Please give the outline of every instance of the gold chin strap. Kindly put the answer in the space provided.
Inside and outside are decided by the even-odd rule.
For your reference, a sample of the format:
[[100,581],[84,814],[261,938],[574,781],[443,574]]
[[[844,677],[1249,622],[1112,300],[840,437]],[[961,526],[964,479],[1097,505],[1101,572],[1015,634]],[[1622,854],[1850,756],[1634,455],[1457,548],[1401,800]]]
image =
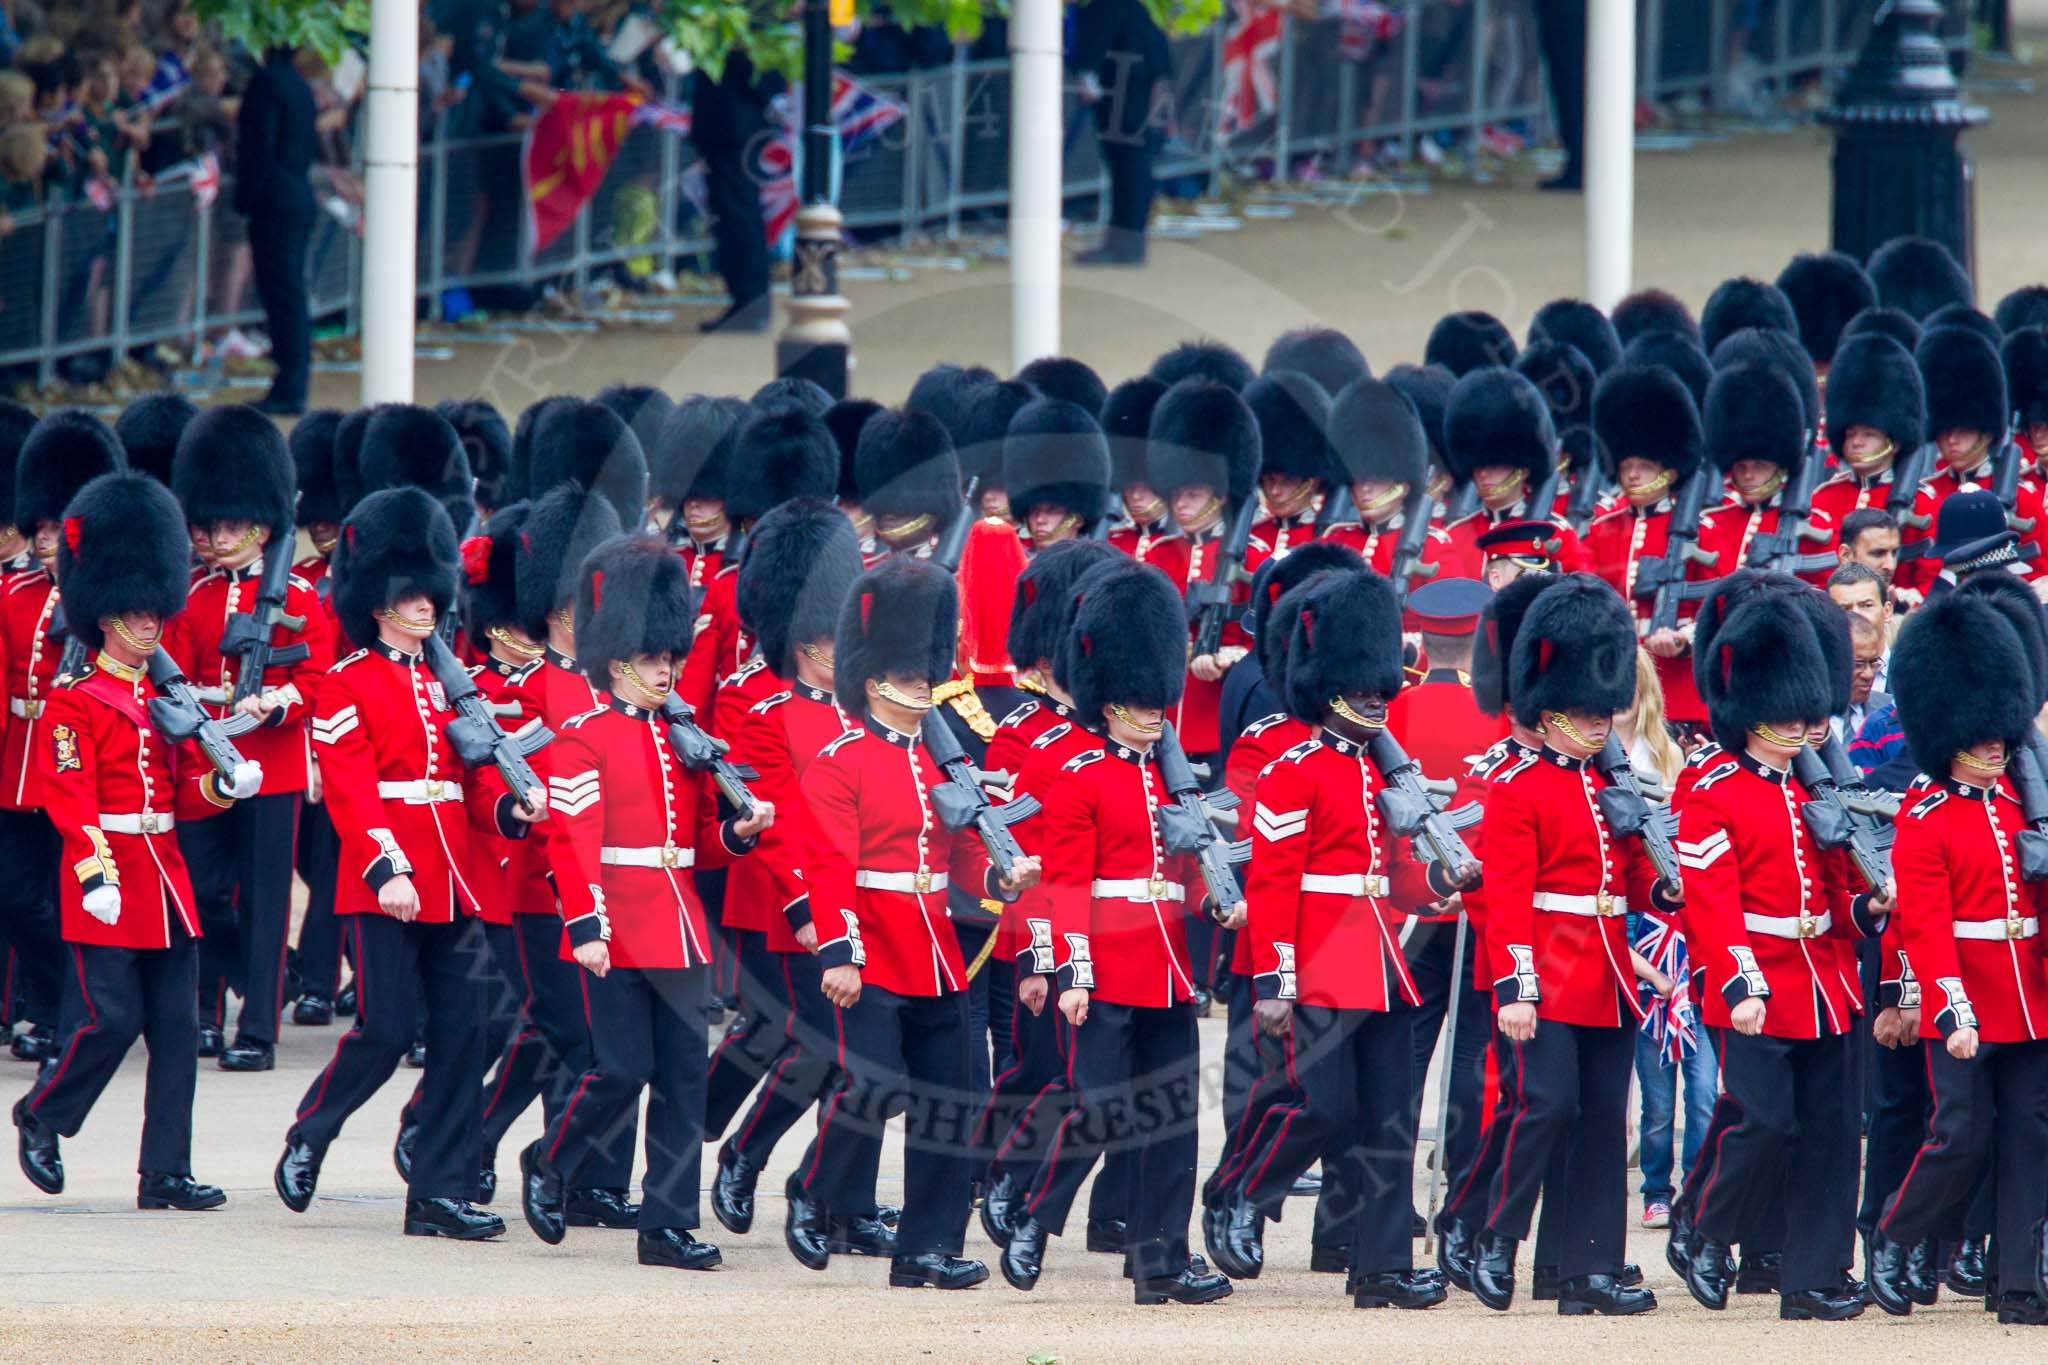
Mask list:
[[1674,471],[1664,466],[1653,479],[1627,492],[1630,500],[1639,504],[1647,504],[1662,496],[1674,480]]
[[379,608],[377,615],[397,628],[402,632],[416,638],[423,638],[432,633],[435,626],[434,617],[414,618],[405,616],[390,607]]
[[312,542],[317,554],[324,558],[331,555],[338,543],[339,536],[325,538],[311,537]]
[[834,668],[834,657],[823,650],[813,643],[806,642],[799,647],[804,656],[818,666],[828,669]]
[[46,551],[40,542],[35,542],[32,547],[35,558],[46,563],[53,561],[56,557],[56,547],[53,543]]
[[933,519],[929,514],[921,514],[899,525],[877,532],[890,544],[899,546],[913,542],[924,535],[932,525]]
[[1523,488],[1527,484],[1528,474],[1526,470],[1516,469],[1510,478],[1493,485],[1490,491],[1496,495],[1502,493]]
[[1953,756],[1955,762],[1973,771],[1989,773],[2003,772],[2007,765],[2005,761],[1991,762],[1979,759],[1967,751],[1958,749]]
[[1333,697],[1329,705],[1333,712],[1347,721],[1362,728],[1372,730],[1383,730],[1386,724],[1384,715],[1377,720],[1368,718],[1352,708],[1342,696]]
[[933,703],[930,699],[918,700],[899,690],[886,677],[875,680],[876,693],[893,704],[906,709],[921,712],[929,711]]
[[1211,502],[1203,507],[1199,513],[1182,528],[1190,531],[1206,529],[1213,519],[1220,514],[1225,504],[1222,498],[1213,496]]
[[1875,466],[1881,462],[1894,456],[1897,446],[1888,439],[1881,448],[1867,456],[1860,458],[1844,450],[1843,458],[1853,468],[1859,470],[1867,469]]
[[1360,504],[1359,509],[1362,516],[1368,516],[1398,502],[1406,496],[1409,487],[1404,483],[1392,485],[1388,490],[1376,498]]
[[1164,501],[1155,496],[1150,503],[1141,505],[1126,502],[1126,512],[1141,526],[1156,521],[1163,515],[1166,509]]
[[849,513],[849,518],[856,532],[857,537],[863,540],[870,539],[874,535],[875,520],[872,516],[863,512]]
[[722,512],[693,517],[685,516],[685,524],[693,531],[709,528],[716,528],[727,519]]
[[1160,735],[1164,728],[1164,718],[1157,722],[1149,724],[1138,721],[1121,703],[1109,703],[1109,709],[1120,722],[1141,735],[1150,738]]
[[131,648],[144,655],[152,654],[157,647],[156,641],[145,643],[132,634],[119,617],[109,617],[104,619],[103,624],[108,631],[117,636]]
[[563,606],[549,613],[548,619],[551,623],[559,626],[565,631],[573,633],[574,628],[573,615],[573,609],[568,606]]
[[1600,748],[1578,730],[1563,712],[1552,712],[1545,718],[1547,723],[1555,728],[1573,743],[1587,749],[1591,750]]
[[1805,748],[1806,740],[1804,733],[1794,736],[1788,736],[1777,731],[1767,724],[1759,723],[1752,727],[1752,732],[1768,743],[1794,749]]
[[637,671],[630,660],[622,659],[615,662],[624,680],[647,700],[637,703],[647,709],[653,709],[659,706],[668,694],[666,690],[658,690],[649,684]]
[[531,644],[511,634],[505,626],[495,626],[490,628],[488,634],[491,639],[518,657],[525,659],[538,657],[545,652],[543,646]]
[[1077,533],[1081,525],[1081,519],[1078,515],[1070,513],[1055,526],[1052,534],[1048,539],[1049,544]]
[[1784,470],[1780,467],[1778,471],[1767,484],[1745,496],[1753,498],[1755,504],[1761,504],[1777,494],[1783,487],[1786,481]]
[[247,532],[233,545],[223,552],[216,552],[217,557],[225,559],[238,555],[256,541],[264,528],[259,525],[252,524]]

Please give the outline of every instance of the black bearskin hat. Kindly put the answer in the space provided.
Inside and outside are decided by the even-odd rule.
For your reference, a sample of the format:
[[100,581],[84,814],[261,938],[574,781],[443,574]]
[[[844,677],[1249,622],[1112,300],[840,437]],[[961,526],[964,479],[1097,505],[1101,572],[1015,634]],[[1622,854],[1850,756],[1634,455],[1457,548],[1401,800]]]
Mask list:
[[2048,620],[2044,620],[2041,603],[2025,580],[2007,572],[1970,573],[1959,580],[1956,591],[1961,595],[1980,597],[1999,609],[2013,628],[2023,647],[2032,676],[2032,694],[2036,711],[2048,701]]
[[179,440],[188,424],[199,415],[200,409],[180,393],[153,393],[137,398],[124,409],[116,421],[114,430],[123,448],[128,468],[144,473],[168,486]]
[[1517,721],[1534,729],[1547,713],[1577,710],[1604,714],[1624,711],[1634,703],[1637,643],[1633,616],[1628,605],[1609,584],[1589,573],[1572,573],[1561,578],[1527,608],[1515,636],[1507,674],[1507,690]]
[[1514,642],[1528,608],[1541,592],[1559,581],[1558,575],[1545,571],[1523,573],[1495,593],[1482,609],[1474,639],[1470,677],[1475,703],[1488,715],[1501,716],[1508,710],[1509,700],[1505,690],[1506,670],[1513,653]]
[[1032,361],[1018,372],[1014,379],[1031,387],[1041,396],[1073,403],[1092,415],[1100,411],[1108,392],[1107,386],[1094,369],[1079,360],[1061,356],[1046,356]]
[[1083,724],[1099,726],[1108,703],[1170,708],[1181,698],[1185,681],[1186,619],[1180,596],[1169,579],[1154,566],[1134,563],[1107,567],[1084,576],[1067,643],[1066,683]]
[[1825,393],[1826,427],[1830,446],[1839,452],[1845,447],[1851,425],[1869,426],[1885,433],[1901,457],[1916,449],[1925,439],[1925,394],[1920,371],[1911,354],[1885,333],[1875,332],[1843,338],[1830,368]]
[[508,500],[531,500],[548,489],[548,483],[536,483],[533,476],[534,448],[541,422],[556,410],[578,408],[583,400],[573,395],[556,394],[539,399],[522,411],[515,424],[509,472],[499,494]]
[[870,418],[883,410],[882,405],[874,400],[849,398],[837,401],[826,413],[823,420],[838,450],[839,466],[837,497],[843,503],[859,504],[860,491],[856,479],[855,457],[860,433]]
[[1927,330],[1914,356],[1922,375],[1927,401],[1927,431],[1930,438],[1958,429],[1990,433],[1994,438],[2004,432],[2010,417],[2003,366],[1997,348],[1983,336],[1966,328],[1946,327]]
[[431,599],[438,613],[445,616],[455,604],[460,573],[460,555],[455,530],[444,508],[421,488],[405,485],[371,491],[360,500],[345,522],[332,559],[333,606],[346,635],[357,647],[366,647],[378,638],[376,612],[418,592]]
[[2000,299],[1994,310],[1993,318],[2003,333],[2010,335],[2027,327],[2048,327],[2048,285],[2030,284],[2015,289]]
[[1917,348],[1923,330],[1918,320],[1896,307],[1874,306],[1863,310],[1854,316],[1844,328],[1841,340],[1845,342],[1853,336],[1872,334],[1888,336],[1909,352]]
[[1666,333],[1682,336],[1704,351],[1701,330],[1687,305],[1671,294],[1661,289],[1650,288],[1638,291],[1623,298],[1609,314],[1619,339],[1625,349],[1643,336]]
[[866,683],[893,672],[921,677],[936,685],[952,674],[958,629],[957,589],[952,575],[935,564],[898,554],[862,574],[855,582],[840,610],[835,638],[834,691],[840,706],[852,716],[867,713]]
[[1100,422],[1109,445],[1114,487],[1119,491],[1133,484],[1144,484],[1149,479],[1146,456],[1149,430],[1153,413],[1168,387],[1163,383],[1149,376],[1141,376],[1126,381],[1111,391],[1102,408]]
[[1620,361],[1622,346],[1611,320],[1593,304],[1575,298],[1559,298],[1546,303],[1536,311],[1529,329],[1525,352],[1544,343],[1574,346],[1591,365],[1596,374],[1603,374]]
[[775,505],[796,497],[832,497],[839,486],[838,448],[823,420],[796,408],[785,408],[748,415],[732,432],[733,449],[727,469],[726,510],[735,523],[757,520]]
[[1261,432],[1261,474],[1271,472],[1327,482],[1333,475],[1329,433],[1331,398],[1312,378],[1294,371],[1281,371],[1255,379],[1243,392],[1243,399],[1252,412]]
[[2006,339],[2001,351],[2001,359],[2006,375],[2009,403],[2018,413],[2022,425],[2048,423],[2048,327],[2031,326],[2013,332]]
[[537,430],[530,473],[531,487],[545,492],[568,478],[602,495],[610,502],[622,529],[635,530],[644,522],[649,475],[645,454],[631,427],[611,409],[590,401],[573,408],[561,407],[543,416]]
[[1964,304],[1951,304],[1943,307],[1930,314],[1923,324],[1923,333],[1943,327],[1957,326],[1978,333],[1996,347],[2002,345],[2004,333],[1993,320],[1974,308]]
[[1424,365],[1442,365],[1459,379],[1474,371],[1487,368],[1512,366],[1518,355],[1518,349],[1510,332],[1499,319],[1488,313],[1476,310],[1450,313],[1440,318],[1432,328],[1425,345]]
[[1259,425],[1237,391],[1231,387],[1197,379],[1172,385],[1155,407],[1148,434],[1146,483],[1169,500],[1177,489],[1206,484],[1234,507],[1253,495],[1263,459]]
[[1702,311],[1700,322],[1703,346],[1711,355],[1724,340],[1741,330],[1755,328],[1783,331],[1796,337],[1799,329],[1797,317],[1788,297],[1774,285],[1749,277],[1735,277],[1723,281],[1712,293]]
[[651,536],[619,537],[596,548],[583,562],[577,578],[574,624],[578,668],[593,687],[608,691],[614,686],[609,666],[642,655],[672,654],[678,665],[691,648],[697,606],[687,567],[669,545]]
[[959,466],[947,429],[933,415],[910,408],[878,412],[863,426],[857,446],[855,484],[860,490],[860,504],[868,515],[910,518],[929,516],[938,531],[957,514],[962,504],[962,483]]
[[205,527],[224,521],[246,521],[270,528],[274,540],[285,537],[295,528],[295,467],[284,436],[270,419],[249,405],[235,404],[208,409],[187,425],[174,457],[170,485],[191,525]]
[[573,598],[579,566],[593,548],[620,535],[622,530],[609,502],[572,481],[558,486],[530,505],[520,534],[516,568],[516,603],[521,627],[536,641],[546,640],[549,614]]
[[1285,627],[1287,638],[1283,701],[1290,714],[1307,724],[1320,722],[1335,697],[1355,695],[1393,699],[1403,683],[1402,613],[1390,581],[1369,570],[1355,573],[1329,573],[1287,598],[1288,619],[1268,621],[1269,631]]
[[1710,386],[1704,420],[1707,454],[1725,476],[1740,459],[1769,460],[1788,471],[1796,468],[1805,455],[1808,430],[1798,396],[1790,380],[1774,368],[1759,364],[1743,364],[1719,370]]
[[1899,308],[1921,322],[1938,309],[1950,303],[1974,304],[1974,288],[1969,277],[1945,245],[1926,237],[1900,236],[1886,242],[1874,250],[1866,265],[1880,304]]
[[1288,630],[1281,628],[1267,629],[1267,622],[1275,620],[1280,601],[1314,576],[1326,572],[1365,572],[1368,567],[1358,552],[1332,541],[1314,539],[1282,556],[1266,559],[1254,575],[1250,588],[1250,602],[1242,623],[1246,632],[1254,638],[1259,661],[1269,686],[1279,695],[1288,644]]
[[1171,387],[1185,380],[1194,379],[1240,392],[1257,376],[1250,363],[1234,348],[1218,341],[1190,341],[1181,344],[1159,356],[1147,372],[1154,378]]
[[1538,387],[1552,415],[1553,426],[1569,467],[1575,471],[1596,465],[1597,443],[1592,423],[1593,398],[1599,376],[1595,366],[1575,344],[1540,338],[1524,349],[1514,368]]
[[1553,471],[1556,461],[1556,437],[1549,409],[1536,385],[1510,369],[1483,369],[1460,378],[1450,397],[1445,416],[1445,451],[1450,470],[1459,480],[1470,480],[1477,469],[1492,466],[1518,467],[1528,474],[1531,491]]
[[1411,400],[1390,382],[1365,378],[1353,383],[1339,394],[1331,410],[1329,429],[1332,448],[1347,483],[1375,480],[1406,485],[1411,491],[1425,487],[1429,478],[1429,445],[1422,420]]
[[302,527],[321,521],[338,525],[346,516],[335,481],[334,446],[343,415],[335,409],[311,411],[295,423],[288,437],[288,445],[293,461],[298,492],[295,520]]
[[1339,331],[1327,327],[1307,326],[1284,332],[1268,347],[1261,371],[1268,376],[1281,371],[1294,371],[1307,375],[1333,397],[1358,379],[1370,376],[1370,368],[1365,356],[1351,339]]
[[46,414],[33,427],[23,442],[16,465],[15,522],[23,534],[32,536],[39,523],[62,521],[65,508],[81,489],[97,477],[124,468],[124,455],[115,433],[94,416],[80,409],[63,409]]
[[1719,371],[1743,364],[1762,364],[1776,369],[1792,383],[1800,399],[1803,420],[1808,427],[1818,428],[1822,418],[1818,380],[1812,360],[1791,330],[1772,328],[1748,328],[1735,333],[1713,349],[1712,356],[1714,370]]
[[976,386],[966,403],[954,452],[960,461],[963,479],[978,479],[977,490],[1005,487],[1004,442],[1012,421],[1024,408],[1038,401],[1038,395],[1029,385],[1019,381],[997,381]]
[[465,450],[454,428],[434,410],[419,405],[394,403],[379,406],[371,414],[362,437],[358,473],[363,493],[404,486],[418,487],[438,501],[460,534],[474,519],[474,483]]
[[1706,674],[1719,663],[1713,647],[1720,631],[1738,609],[1759,598],[1769,598],[1779,610],[1787,608],[1803,617],[1820,652],[1828,697],[1826,714],[1836,714],[1849,708],[1853,682],[1853,653],[1846,614],[1825,594],[1788,573],[1763,572],[1743,567],[1723,577],[1700,606],[1695,621],[1692,664],[1695,683],[1703,695],[1714,683]]
[[475,484],[475,498],[485,508],[495,509],[507,504],[506,488],[510,478],[513,437],[510,429],[494,405],[483,399],[444,399],[434,408],[455,431],[464,449]]
[[775,676],[786,680],[796,676],[796,651],[801,645],[833,636],[846,594],[863,569],[858,536],[848,518],[828,500],[801,497],[770,511],[754,526],[737,579],[736,604],[740,620],[755,639],[762,657]]
[[671,407],[648,449],[650,497],[672,509],[680,509],[684,501],[692,497],[724,500],[729,477],[725,457],[731,453],[730,434],[749,413],[747,403],[734,397],[694,395]]
[[191,544],[184,515],[167,487],[145,474],[123,470],[99,476],[86,484],[64,510],[56,563],[56,573],[68,627],[91,652],[105,643],[100,621],[130,611],[153,611],[166,623],[184,608],[191,579]]
[[1845,326],[1857,313],[1876,303],[1876,291],[1867,274],[1854,258],[1836,250],[1796,255],[1778,276],[1776,285],[1790,303],[1798,323],[1798,333],[1803,346],[1818,364],[1831,364]]
[[924,372],[913,385],[903,405],[904,409],[927,412],[938,419],[957,440],[962,430],[970,399],[983,386],[998,381],[993,373],[980,366],[966,367],[943,362]]
[[1645,458],[1673,471],[1675,480],[1687,479],[1704,463],[1705,446],[1701,417],[1689,388],[1669,369],[1661,365],[1644,366],[1630,362],[1601,377],[1593,401],[1593,424],[1608,473],[1616,472],[1622,459]]
[[599,392],[592,401],[610,409],[632,429],[641,446],[643,454],[648,454],[668,415],[674,410],[676,403],[667,393],[652,385],[623,383],[609,386]]
[[523,501],[497,509],[478,533],[460,544],[463,572],[462,603],[462,627],[471,640],[484,647],[487,631],[500,626],[522,627],[517,598],[517,572],[520,541],[531,506]]
[[1991,738],[2004,738],[2010,751],[2024,739],[2036,713],[2034,689],[2014,685],[2030,668],[2026,647],[2006,616],[1982,597],[1960,591],[1933,597],[1909,614],[1892,650],[1890,668],[1899,719],[1912,761],[1937,782],[1947,779],[1953,754]]
[[356,408],[343,414],[336,427],[331,462],[338,500],[344,518],[366,491],[361,472],[363,444],[370,419],[379,407]]
[[33,411],[23,404],[9,399],[0,399],[0,526],[15,526],[14,507],[17,471],[21,450],[37,420]]
[[1049,504],[1078,515],[1085,530],[1106,515],[1110,504],[1110,459],[1107,441],[1091,412],[1077,404],[1045,397],[1020,410],[1012,420],[1003,444],[1003,485],[1008,491],[1011,516],[1021,523],[1036,506]]
[[1016,580],[1006,639],[1007,655],[1022,669],[1030,669],[1042,660],[1054,660],[1072,622],[1072,593],[1080,578],[1096,566],[1118,560],[1118,553],[1105,542],[1086,539],[1070,539],[1054,543],[1035,554]]
[[1713,364],[1707,354],[1693,341],[1676,332],[1650,332],[1629,343],[1624,349],[1624,364],[1635,367],[1662,366],[1681,382],[1691,396],[1696,408],[1704,406],[1706,391],[1713,375]]
[[1387,371],[1384,381],[1407,399],[1420,419],[1430,454],[1434,460],[1448,471],[1449,466],[1445,456],[1445,420],[1451,392],[1458,380],[1449,370],[1439,365],[1423,366],[1397,365]]
[[1744,602],[1729,613],[1696,668],[1714,739],[1731,755],[1745,751],[1747,735],[1756,725],[1798,720],[1812,725],[1831,716],[1831,677],[1819,642],[1805,613],[1785,610],[1785,604],[1766,594]]
[[765,382],[747,400],[753,409],[763,412],[783,408],[794,407],[820,419],[835,401],[829,391],[815,381],[801,376],[785,376]]

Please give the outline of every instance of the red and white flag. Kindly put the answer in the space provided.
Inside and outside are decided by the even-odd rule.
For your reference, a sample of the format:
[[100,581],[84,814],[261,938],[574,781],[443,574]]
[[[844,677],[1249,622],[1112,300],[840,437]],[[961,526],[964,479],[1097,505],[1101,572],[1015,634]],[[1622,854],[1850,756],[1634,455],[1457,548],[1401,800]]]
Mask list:
[[1280,48],[1283,20],[1280,12],[1248,0],[1232,0],[1232,14],[1224,37],[1221,77],[1222,94],[1217,125],[1219,134],[1227,135],[1249,127],[1277,107],[1278,89],[1275,62]]

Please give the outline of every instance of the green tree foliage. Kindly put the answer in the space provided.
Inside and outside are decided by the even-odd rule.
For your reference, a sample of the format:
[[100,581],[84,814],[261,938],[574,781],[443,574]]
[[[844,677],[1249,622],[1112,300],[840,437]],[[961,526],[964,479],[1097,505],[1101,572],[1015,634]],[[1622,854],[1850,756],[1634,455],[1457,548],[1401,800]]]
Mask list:
[[218,23],[227,37],[241,42],[251,51],[259,54],[273,47],[310,48],[331,64],[339,58],[355,36],[368,33],[370,0],[195,0],[201,20]]

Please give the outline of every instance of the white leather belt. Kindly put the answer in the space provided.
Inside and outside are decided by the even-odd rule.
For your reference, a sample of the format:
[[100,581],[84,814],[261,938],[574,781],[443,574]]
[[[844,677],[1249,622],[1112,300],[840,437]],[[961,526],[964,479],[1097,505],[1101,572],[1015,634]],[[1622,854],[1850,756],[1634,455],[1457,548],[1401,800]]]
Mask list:
[[1185,889],[1182,884],[1159,878],[1135,878],[1131,879],[1097,879],[1091,883],[1091,896],[1097,899],[1119,899],[1142,903],[1165,901],[1185,902]]
[[1592,917],[1608,917],[1626,915],[1628,908],[1627,898],[1607,892],[1579,895],[1537,891],[1532,896],[1533,909],[1551,912]]
[[424,779],[405,781],[381,781],[377,784],[379,796],[385,799],[402,801],[407,804],[420,805],[463,801],[463,791],[460,781],[440,779]]
[[41,700],[18,697],[11,697],[9,701],[9,711],[16,717],[33,719],[39,716],[45,703]]
[[695,848],[670,846],[629,847],[603,846],[600,852],[600,861],[603,865],[663,869],[686,868],[694,866]]
[[2021,917],[2014,915],[1999,920],[1977,921],[1954,921],[1953,936],[1958,939],[1993,941],[2019,940],[2035,937],[2039,931],[2039,919],[2033,916]]
[[1300,880],[1300,889],[1304,892],[1383,898],[1388,895],[1389,885],[1387,876],[1375,874],[1318,874],[1304,873]]
[[855,886],[870,889],[919,894],[945,890],[949,884],[949,877],[946,871],[890,872],[859,868],[855,875]]
[[150,812],[126,814],[100,814],[97,818],[98,827],[104,832],[131,835],[149,835],[169,832],[175,828],[175,816],[168,812]]
[[1808,939],[1823,936],[1832,928],[1832,912],[1824,912],[1818,916],[1772,916],[1750,913],[1744,913],[1745,928],[1751,932],[1784,939]]

